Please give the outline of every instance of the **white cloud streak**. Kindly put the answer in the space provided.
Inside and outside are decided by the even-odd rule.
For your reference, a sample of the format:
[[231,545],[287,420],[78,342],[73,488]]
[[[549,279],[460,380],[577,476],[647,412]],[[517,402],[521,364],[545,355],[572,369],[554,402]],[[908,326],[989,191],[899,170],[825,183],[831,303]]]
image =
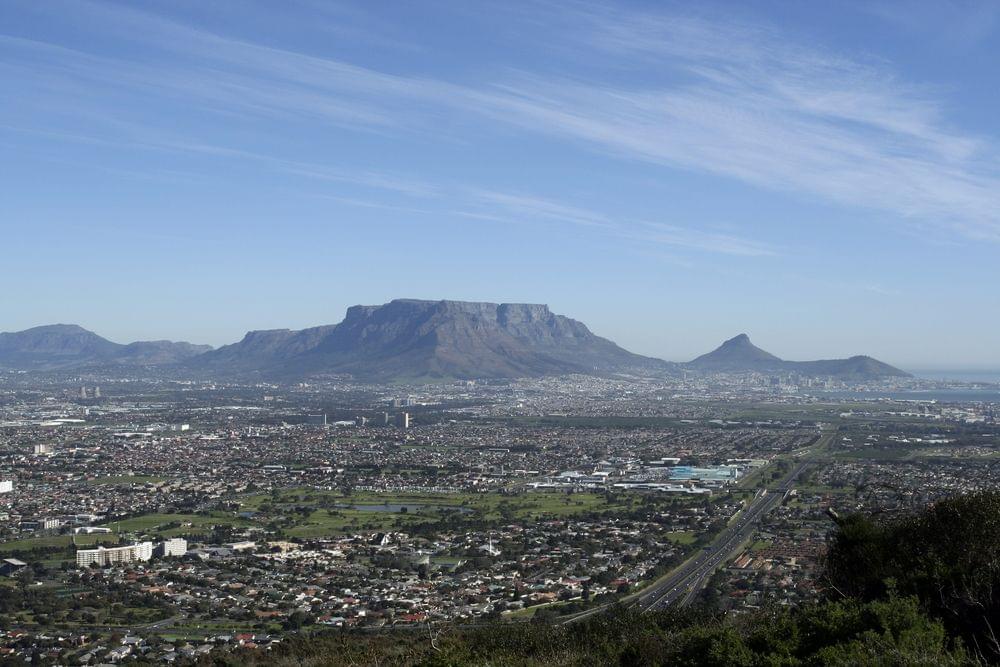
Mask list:
[[589,42],[612,57],[640,59],[643,68],[656,67],[673,75],[672,81],[625,86],[605,82],[553,80],[527,76],[494,98],[499,116],[525,127],[578,140],[625,157],[733,178],[766,188],[789,191],[845,205],[880,210],[929,226],[946,226],[972,237],[1000,240],[1000,172],[987,142],[951,129],[942,119],[942,110],[930,93],[900,83],[880,66],[865,64],[787,43],[783,37],[764,29],[704,22],[699,19],[647,16],[627,19],[595,13]]
[[[575,143],[616,158],[709,174],[841,205],[881,211],[928,229],[956,230],[967,238],[1000,240],[1000,176],[992,142],[950,128],[936,92],[899,81],[884,63],[861,61],[798,44],[771,28],[689,16],[624,14],[584,5],[555,17],[563,51],[576,55],[585,66],[570,79],[545,72],[520,72],[483,83],[451,82],[430,76],[392,74],[333,59],[276,48],[216,34],[127,7],[78,2],[91,18],[116,39],[141,45],[141,56],[130,60],[12,36],[0,36],[0,77],[21,88],[25,100],[72,99],[82,115],[115,117],[127,113],[116,107],[121,97],[150,94],[213,114],[288,119],[381,133],[415,133],[455,140],[442,119],[489,119],[498,132],[513,127]],[[615,220],[574,206],[534,196],[503,194],[469,187],[470,196],[456,203],[470,216],[525,216],[620,232],[624,236],[688,248],[750,256],[774,253],[769,246],[733,236],[657,222]],[[312,179],[357,183],[413,196],[438,197],[442,188],[402,177],[308,164],[242,150],[242,156]],[[168,143],[192,152],[228,151],[198,139],[164,141],[154,119],[131,119],[138,132],[137,142]],[[596,52],[605,69],[586,68]]]

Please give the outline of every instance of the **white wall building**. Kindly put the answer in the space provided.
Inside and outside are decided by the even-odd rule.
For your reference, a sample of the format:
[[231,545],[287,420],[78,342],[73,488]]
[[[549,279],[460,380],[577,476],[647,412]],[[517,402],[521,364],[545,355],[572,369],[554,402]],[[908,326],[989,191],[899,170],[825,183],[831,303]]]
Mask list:
[[102,567],[113,564],[141,561],[146,562],[152,558],[153,550],[153,543],[148,541],[120,547],[107,548],[100,546],[95,549],[80,550],[76,552],[77,567],[86,567],[95,563]]
[[188,545],[186,540],[182,538],[172,538],[161,542],[160,549],[163,557],[184,556],[187,552]]

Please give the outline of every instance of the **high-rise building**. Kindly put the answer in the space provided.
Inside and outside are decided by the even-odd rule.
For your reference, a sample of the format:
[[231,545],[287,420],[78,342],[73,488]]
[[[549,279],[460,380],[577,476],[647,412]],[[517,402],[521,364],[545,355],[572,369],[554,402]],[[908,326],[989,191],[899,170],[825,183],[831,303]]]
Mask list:
[[157,546],[157,554],[166,557],[171,557],[184,556],[187,552],[188,542],[182,538],[172,538],[164,541]]
[[403,412],[398,414],[396,418],[398,427],[404,429],[408,429],[410,426],[410,417],[409,413]]
[[101,396],[101,390],[99,386],[95,386],[94,389],[94,395],[93,393],[94,398],[100,398]]

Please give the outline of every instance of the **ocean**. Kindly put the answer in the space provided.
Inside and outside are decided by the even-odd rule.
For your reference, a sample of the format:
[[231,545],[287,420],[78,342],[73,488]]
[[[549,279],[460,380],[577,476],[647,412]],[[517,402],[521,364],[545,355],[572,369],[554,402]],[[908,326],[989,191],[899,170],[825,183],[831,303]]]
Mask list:
[[947,370],[936,369],[934,370],[917,370],[909,371],[919,378],[942,381],[974,382],[991,383],[1000,383],[1000,370],[971,370],[967,369]]

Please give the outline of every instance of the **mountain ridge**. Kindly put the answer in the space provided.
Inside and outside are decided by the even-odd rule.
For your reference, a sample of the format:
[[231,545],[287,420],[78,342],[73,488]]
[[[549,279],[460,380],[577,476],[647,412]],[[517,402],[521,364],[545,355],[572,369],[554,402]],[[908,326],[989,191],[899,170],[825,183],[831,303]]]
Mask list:
[[34,370],[74,369],[105,365],[126,366],[154,366],[182,373],[287,380],[339,376],[375,381],[536,377],[567,374],[675,375],[682,370],[702,372],[791,372],[856,380],[909,376],[905,372],[867,356],[799,362],[784,360],[755,346],[745,332],[730,339],[711,352],[682,364],[635,354],[591,332],[584,323],[555,313],[545,304],[476,302],[446,300],[396,299],[385,304],[350,306],[341,322],[302,329],[249,330],[240,341],[214,349],[185,342],[142,341],[126,344],[115,343],[77,325],[47,325],[13,333],[0,333],[0,367]]
[[790,361],[782,359],[754,345],[747,334],[743,333],[725,341],[716,349],[684,364],[685,368],[708,372],[798,372],[805,375],[837,377],[847,379],[875,379],[889,377],[913,377],[909,373],[866,355],[857,355],[843,359],[831,359],[808,361]]
[[137,366],[171,364],[209,351],[211,346],[161,340],[155,341],[138,341],[126,344],[115,343],[75,324],[55,324],[39,326],[16,332],[0,332],[0,367],[34,370],[52,370],[108,364]]
[[[590,332],[581,322],[552,313],[546,305],[439,300],[397,299],[378,306],[359,305],[348,308],[342,323],[298,331],[277,330],[245,336],[239,343],[222,347],[190,363],[218,369],[227,367],[224,360],[238,360],[233,370],[287,376],[332,373],[377,380],[407,378],[508,378],[577,373],[607,373],[671,369],[669,362],[633,354]],[[257,355],[251,363],[243,363],[257,345],[254,338],[263,338],[263,345],[274,350],[272,363]]]

